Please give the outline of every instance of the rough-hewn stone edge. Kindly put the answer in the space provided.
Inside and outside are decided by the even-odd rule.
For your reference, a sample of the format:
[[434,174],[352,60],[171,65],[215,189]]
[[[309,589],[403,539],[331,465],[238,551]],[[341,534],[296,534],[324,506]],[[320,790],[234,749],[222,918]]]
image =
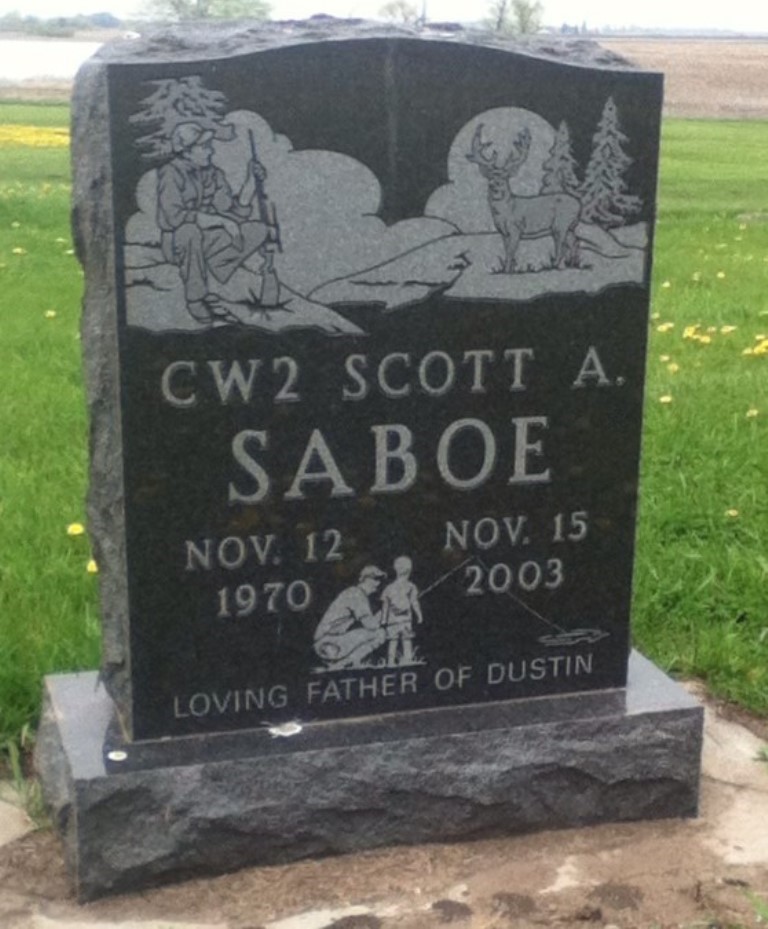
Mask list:
[[116,40],[103,46],[97,54],[98,58],[114,62],[144,62],[198,60],[214,57],[223,58],[246,53],[310,43],[359,39],[417,39],[430,42],[436,41],[507,50],[570,64],[607,68],[631,69],[636,67],[624,57],[602,47],[595,40],[536,36],[509,38],[487,31],[466,28],[456,23],[432,23],[420,28],[356,19],[341,19],[319,14],[306,20],[258,23],[251,21],[187,24],[146,29],[135,38]]
[[[704,711],[681,689],[642,659],[634,662],[628,703],[635,711],[518,726],[422,735],[397,742],[369,742],[257,759],[249,758],[106,775],[100,748],[111,709],[103,690],[94,691],[95,675],[66,676],[59,692],[67,699],[50,701],[57,712],[45,714],[38,760],[41,776],[55,779],[54,789],[46,789],[58,815],[70,805],[74,811],[64,836],[81,901],[201,874],[209,875],[248,865],[281,863],[304,857],[406,843],[455,840],[616,821],[696,815]],[[66,778],[59,776],[64,765],[72,774]]]
[[81,68],[75,80],[72,103],[73,233],[78,257],[84,269],[85,283],[81,329],[87,402],[90,421],[90,466],[87,508],[89,529],[100,578],[103,638],[102,672],[109,691],[118,707],[125,725],[130,732],[131,714],[128,633],[128,604],[124,522],[124,499],[115,281],[115,259],[106,67],[92,59]]
[[73,875],[78,873],[76,856],[78,844],[74,785],[70,762],[63,742],[61,729],[49,681],[45,680],[44,684],[42,710],[34,747],[34,769],[38,776],[44,803],[51,817],[52,824],[61,837],[68,869]]

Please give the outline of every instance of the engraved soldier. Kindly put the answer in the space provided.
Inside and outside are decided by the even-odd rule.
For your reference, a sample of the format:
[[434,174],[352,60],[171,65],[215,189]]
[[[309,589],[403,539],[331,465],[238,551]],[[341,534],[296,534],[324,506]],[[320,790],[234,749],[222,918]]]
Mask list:
[[259,216],[258,191],[266,175],[263,165],[254,156],[250,162],[246,178],[238,195],[233,192],[223,171],[212,163],[214,133],[195,122],[183,122],[174,128],[170,141],[174,157],[158,170],[157,217],[162,233],[162,247],[165,258],[179,267],[184,284],[187,309],[198,322],[211,323],[220,316],[219,299],[214,290],[216,283],[225,284],[248,259],[259,252],[263,256],[278,239],[277,228],[255,217]]

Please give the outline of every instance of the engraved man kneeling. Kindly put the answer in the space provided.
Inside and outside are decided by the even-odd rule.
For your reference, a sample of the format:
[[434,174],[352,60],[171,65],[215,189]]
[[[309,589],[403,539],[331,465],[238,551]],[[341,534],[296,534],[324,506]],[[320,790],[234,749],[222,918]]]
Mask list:
[[379,588],[386,574],[375,566],[366,566],[361,570],[357,585],[344,589],[332,602],[319,622],[314,634],[314,650],[324,662],[327,670],[339,670],[345,668],[360,668],[368,657],[385,642],[386,634],[381,624],[380,612],[373,613],[369,599]]

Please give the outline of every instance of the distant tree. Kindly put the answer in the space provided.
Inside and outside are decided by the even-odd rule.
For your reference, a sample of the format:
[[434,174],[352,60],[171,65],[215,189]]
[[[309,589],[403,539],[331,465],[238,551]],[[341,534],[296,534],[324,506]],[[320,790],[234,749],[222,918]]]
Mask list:
[[542,3],[537,0],[492,0],[488,24],[492,31],[503,34],[531,34],[536,32],[541,28],[543,9]]
[[171,140],[174,129],[182,123],[193,122],[214,132],[216,138],[223,140],[232,139],[235,127],[222,123],[222,117],[226,111],[227,101],[222,93],[205,88],[199,75],[178,79],[162,79],[148,82],[155,90],[141,102],[142,109],[130,117],[130,122],[148,132],[137,140],[137,145],[145,150],[143,157],[150,161],[163,161],[172,153]]
[[420,14],[415,4],[406,0],[389,0],[379,9],[379,15],[384,19],[389,21],[411,25],[417,23],[420,19]]
[[573,155],[570,134],[567,124],[563,120],[559,127],[548,158],[543,164],[543,171],[542,194],[565,192],[579,197],[581,186],[576,174],[578,165]]
[[270,7],[268,0],[147,0],[145,7],[146,13],[154,18],[167,18],[181,21],[219,18],[224,19],[237,19],[242,18],[265,19],[269,17]]
[[120,20],[115,16],[108,12],[101,12],[99,13],[92,14],[87,17],[89,22],[93,27],[100,28],[116,28],[120,27]]
[[596,133],[593,138],[593,149],[581,190],[583,220],[610,228],[625,225],[628,218],[643,208],[640,197],[628,194],[624,176],[633,161],[622,149],[629,139],[620,131],[617,108],[612,97],[607,101]]
[[493,31],[501,33],[508,31],[509,11],[510,0],[492,0],[489,10],[489,16],[487,22],[488,27]]
[[530,2],[530,0],[512,0],[512,7],[516,33],[525,34],[532,34],[538,32],[542,27],[543,6],[541,2]]
[[10,29],[14,27],[18,27],[23,21],[21,15],[18,11],[12,11],[0,17],[0,23],[3,29]]

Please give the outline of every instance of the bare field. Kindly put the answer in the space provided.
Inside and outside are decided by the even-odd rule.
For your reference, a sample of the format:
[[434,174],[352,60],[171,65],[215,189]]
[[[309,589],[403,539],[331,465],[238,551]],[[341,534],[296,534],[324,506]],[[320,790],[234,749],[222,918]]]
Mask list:
[[28,81],[0,83],[0,102],[68,103],[72,93],[72,82],[64,81],[44,81],[28,80]]
[[[768,119],[768,40],[749,39],[607,38],[598,37],[599,44],[622,55],[644,69],[664,72],[665,76],[665,115],[692,118],[739,119]],[[67,82],[46,83],[26,81],[19,84],[0,83],[0,101],[8,99],[66,101],[71,93],[71,84]]]
[[663,72],[665,76],[665,114],[674,117],[732,119],[768,119],[768,40],[672,39],[614,39],[600,38],[601,45],[622,55],[644,69]]

